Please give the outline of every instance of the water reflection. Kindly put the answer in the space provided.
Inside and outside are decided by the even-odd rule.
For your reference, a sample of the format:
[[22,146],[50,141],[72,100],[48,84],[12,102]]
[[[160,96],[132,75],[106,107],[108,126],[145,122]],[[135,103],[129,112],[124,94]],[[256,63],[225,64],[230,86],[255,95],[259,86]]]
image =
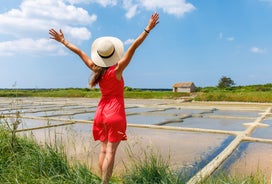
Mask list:
[[267,178],[267,183],[269,183],[271,175],[272,165],[272,145],[270,144],[260,143],[248,142],[244,142],[239,145],[239,146],[231,156],[220,166],[219,171],[219,172],[223,170],[233,176],[250,175],[253,173],[260,172]]
[[248,120],[243,120],[225,119],[221,119],[203,118],[195,118],[194,117],[190,118],[184,119],[184,121],[180,123],[169,123],[168,126],[188,127],[195,128],[215,129],[218,130],[235,130],[240,131],[245,130],[245,127],[243,125],[243,123],[248,123]]

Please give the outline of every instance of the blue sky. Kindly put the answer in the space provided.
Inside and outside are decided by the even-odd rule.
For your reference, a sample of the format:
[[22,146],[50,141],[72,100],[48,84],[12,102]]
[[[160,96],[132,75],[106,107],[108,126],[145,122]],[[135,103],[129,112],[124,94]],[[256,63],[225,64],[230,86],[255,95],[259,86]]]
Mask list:
[[94,39],[101,36],[117,36],[124,42],[126,50],[130,44],[144,29],[152,13],[156,11],[160,14],[160,23],[148,36],[144,43],[139,47],[132,61],[124,73],[125,85],[135,88],[172,88],[173,83],[190,81],[201,87],[216,86],[223,75],[229,77],[238,85],[264,84],[272,82],[272,20],[272,0],[209,0],[205,1],[193,0],[109,0],[16,0],[9,1],[0,0],[0,82],[0,88],[50,88],[87,87],[91,72],[79,58],[60,44],[49,39],[48,30],[52,28],[58,29],[62,28],[66,38],[90,55],[90,46]]

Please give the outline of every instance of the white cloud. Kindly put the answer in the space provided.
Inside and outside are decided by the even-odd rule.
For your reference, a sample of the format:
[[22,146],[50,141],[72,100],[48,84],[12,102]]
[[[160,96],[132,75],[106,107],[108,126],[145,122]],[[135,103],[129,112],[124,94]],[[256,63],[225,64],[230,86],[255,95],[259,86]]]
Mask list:
[[255,47],[253,47],[249,50],[254,53],[258,53],[261,54],[265,53],[265,49],[260,48],[253,46]]
[[46,18],[47,19],[49,18],[55,20],[60,20],[64,21],[66,20],[71,21],[71,20],[84,23],[91,21],[91,19],[89,16],[87,11],[81,8],[78,8],[72,5],[68,5],[63,2],[64,1],[56,0],[55,1],[49,0],[42,0],[44,1],[36,0],[26,0],[22,2],[21,6],[21,10],[19,10],[20,15],[18,16],[23,15],[27,18],[37,17],[40,19]]
[[133,43],[135,39],[127,39],[124,43],[125,45],[129,45]]
[[[58,29],[62,28],[66,38],[78,44],[83,40],[87,40],[91,38],[92,34],[87,27],[97,20],[97,16],[94,14],[90,15],[88,11],[75,5],[82,3],[90,4],[95,3],[103,7],[104,7],[121,5],[126,11],[125,16],[129,19],[135,16],[142,9],[155,11],[161,9],[166,13],[179,17],[186,13],[194,10],[196,8],[191,4],[186,2],[186,0],[171,0],[167,1],[163,0],[122,0],[121,2],[117,0],[22,0],[20,6],[17,8],[12,9],[0,14],[0,39],[4,38],[0,44],[1,52],[0,50],[0,55],[10,56],[18,53],[34,55],[41,51],[45,51],[49,52],[48,48],[55,48],[57,44],[52,41],[43,41],[49,39],[48,29],[53,28]],[[53,52],[63,54],[63,50],[59,50],[57,51],[50,50]],[[132,40],[128,39],[125,44],[130,44]]]
[[[126,11],[125,17],[129,18],[129,19],[133,17],[139,12],[141,8],[148,10],[155,11],[161,9],[166,13],[169,14],[174,15],[178,17],[183,16],[185,13],[190,12],[196,9],[191,3],[186,2],[186,0],[167,0],[169,1],[163,0],[122,0],[123,7]],[[96,3],[104,7],[112,6],[116,6],[121,4],[120,1],[116,0],[65,0],[68,2],[72,4],[85,3],[89,4],[92,3]]]
[[69,33],[71,37],[75,39],[75,40],[79,38],[82,40],[86,40],[90,39],[91,35],[91,34],[88,30],[87,28],[83,27],[67,27],[62,30],[65,30],[65,32]]
[[[1,28],[0,33],[10,34],[14,36],[19,36],[25,37],[29,35],[33,36],[33,32],[35,35],[39,35],[39,32],[48,30],[48,28],[55,27],[62,27],[66,25],[72,27],[76,27],[79,25],[83,25],[90,24],[96,20],[96,15],[89,15],[87,11],[81,8],[78,8],[74,6],[65,4],[65,3],[59,0],[24,0],[20,6],[20,9],[13,9],[3,14],[0,14],[0,26]],[[81,39],[80,37],[77,39]]]
[[218,35],[217,39],[220,40],[225,40],[229,42],[231,42],[235,40],[235,38],[233,37],[225,37],[221,31]]
[[235,38],[233,37],[227,37],[226,40],[231,42],[235,40]]
[[68,2],[72,4],[79,4],[84,3],[88,4],[92,3],[96,3],[104,7],[111,6],[116,6],[118,2],[118,0],[65,0]]
[[[23,0],[18,9],[12,9],[4,13],[0,14],[0,36],[5,35],[11,38],[13,41],[8,41],[0,42],[1,48],[1,55],[12,55],[21,51],[25,53],[35,54],[35,51],[41,51],[43,47],[52,46],[53,42],[44,42],[42,41],[44,37],[49,38],[48,30],[51,28],[57,29],[62,28],[64,32],[66,37],[70,38],[79,42],[83,40],[88,40],[91,36],[91,32],[85,26],[90,25],[97,19],[96,15],[89,15],[88,11],[82,8],[77,7],[71,4],[64,0]],[[24,40],[26,43],[22,43]],[[6,50],[5,54],[3,51]],[[32,45],[29,47],[27,46]]]
[[99,4],[104,7],[109,6],[113,6],[117,5],[117,2],[119,1],[115,0],[91,0],[91,2],[94,2]]
[[165,13],[174,15],[179,17],[184,15],[185,13],[193,11],[196,9],[191,3],[187,3],[186,0],[167,0],[169,1],[161,0],[140,0],[142,6],[149,10],[153,10],[153,11],[157,9],[162,9]]
[[10,41],[0,42],[0,56],[13,56],[19,54],[28,54],[32,53],[34,55],[37,53],[41,54],[41,53],[45,54],[52,53],[56,53],[59,55],[64,55],[67,53],[64,51],[64,47],[60,45],[52,44],[53,41],[52,41],[48,39],[41,39],[35,40],[28,38],[26,39],[17,39],[19,40]]
[[124,0],[123,3],[123,8],[127,10],[126,15],[127,18],[129,19],[135,16],[137,12],[138,6],[137,4],[133,4],[132,0]]
[[123,0],[123,8],[127,11],[126,13],[126,17],[130,19],[131,18],[135,16],[142,8],[148,10],[154,11],[163,10],[164,13],[174,15],[178,17],[180,17],[184,15],[185,13],[193,11],[196,9],[192,4],[186,2],[186,0],[167,0],[169,1],[161,0]]
[[137,10],[138,6],[136,5],[132,5],[134,6],[131,6],[128,10],[126,14],[126,17],[129,19],[133,17],[137,12]]

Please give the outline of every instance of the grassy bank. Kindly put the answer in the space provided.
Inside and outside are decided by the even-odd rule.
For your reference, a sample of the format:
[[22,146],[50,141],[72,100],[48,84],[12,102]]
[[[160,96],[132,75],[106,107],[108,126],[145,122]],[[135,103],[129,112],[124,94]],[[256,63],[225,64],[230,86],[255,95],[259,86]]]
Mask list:
[[[1,89],[0,92],[0,97],[75,97],[94,98],[98,98],[102,95],[98,89],[78,88],[66,88],[64,89]],[[152,99],[171,99],[189,96],[191,95],[187,93],[174,93],[170,91],[163,91],[145,90],[133,89],[129,88],[125,88],[125,98],[131,98]]]
[[264,85],[258,85],[242,86],[238,86],[226,88],[220,88],[212,87],[200,88],[194,100],[201,101],[229,101],[250,102],[261,102],[259,103],[268,102],[272,102],[272,84],[266,84]]
[[223,91],[215,91],[211,92],[203,92],[205,93],[199,92],[197,95],[194,99],[196,101],[221,101],[240,102],[250,102],[267,103],[271,103],[272,101],[272,92],[241,92]]
[[[267,102],[272,102],[272,84],[266,84],[264,85],[238,86],[226,88],[209,87],[199,88],[198,87],[197,91],[191,94],[189,93],[173,93],[172,91],[158,90],[146,90],[134,89],[129,87],[125,87],[125,98],[144,99],[177,99],[186,98],[186,100],[205,101],[226,101],[249,102],[258,102],[262,103]],[[0,89],[0,97],[74,97],[95,98],[99,98],[101,95],[99,89],[79,88],[65,88],[63,89]]]
[[81,97],[92,98],[96,98],[100,97],[101,93],[100,94],[99,90],[94,89],[80,88],[65,88],[63,89],[4,89],[0,90],[0,97]]
[[[99,184],[101,181],[99,177],[93,174],[92,170],[84,165],[75,163],[71,166],[68,162],[66,155],[60,147],[54,147],[50,145],[40,146],[31,139],[24,137],[17,137],[13,139],[11,134],[8,129],[5,129],[4,126],[0,126],[0,183],[37,184],[88,184]],[[156,153],[151,151],[145,151],[141,157],[134,157],[133,153],[129,156],[132,160],[132,164],[127,167],[127,171],[121,176],[117,178],[114,176],[110,183],[113,184],[170,184],[182,184],[186,182],[188,178],[176,171],[171,170],[167,160]],[[265,179],[261,173],[247,177],[232,177],[222,174],[212,177],[207,180],[202,182],[202,184],[230,183],[235,184],[245,183],[250,184],[265,183]]]

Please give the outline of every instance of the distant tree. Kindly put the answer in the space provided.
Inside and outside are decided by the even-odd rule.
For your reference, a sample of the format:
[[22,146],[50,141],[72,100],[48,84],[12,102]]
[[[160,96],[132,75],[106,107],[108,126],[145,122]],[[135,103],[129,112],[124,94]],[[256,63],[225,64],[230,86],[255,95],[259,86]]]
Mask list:
[[231,78],[224,76],[222,76],[218,83],[218,87],[217,85],[218,88],[224,88],[231,87],[236,84],[234,82]]
[[133,91],[133,88],[128,86],[125,86],[124,89],[126,91]]

